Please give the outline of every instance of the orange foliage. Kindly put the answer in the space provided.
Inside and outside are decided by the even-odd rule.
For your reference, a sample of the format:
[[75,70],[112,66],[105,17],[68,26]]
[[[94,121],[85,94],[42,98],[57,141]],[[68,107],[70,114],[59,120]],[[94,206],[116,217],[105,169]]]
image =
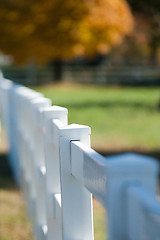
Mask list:
[[29,61],[30,58],[34,57],[37,61],[41,63],[50,61],[54,59],[67,59],[79,55],[81,56],[86,55],[91,57],[99,53],[105,54],[109,51],[111,47],[121,43],[124,36],[130,33],[133,28],[133,19],[129,8],[125,0],[62,0],[38,0],[30,1],[32,0],[1,0],[0,7],[0,30],[1,34],[0,43],[0,49],[5,53],[13,55],[16,61],[23,62]]

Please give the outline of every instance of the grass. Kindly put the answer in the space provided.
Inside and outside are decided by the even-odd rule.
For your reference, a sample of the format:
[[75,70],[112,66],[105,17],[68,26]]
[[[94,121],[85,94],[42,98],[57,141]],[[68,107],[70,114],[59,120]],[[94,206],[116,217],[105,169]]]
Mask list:
[[158,134],[160,115],[157,105],[160,97],[160,88],[120,88],[102,87],[84,86],[52,85],[50,86],[36,88],[36,90],[41,92],[48,98],[52,99],[53,104],[68,108],[69,112],[69,123],[74,123],[87,125],[91,127],[92,131],[91,139],[93,148],[100,150],[111,150],[111,151],[127,149],[150,150],[158,149],[160,146],[160,134]]
[[101,206],[99,202],[94,199],[93,200],[93,206],[94,212],[93,210],[94,224],[94,239],[97,240],[106,240],[106,234],[107,230],[106,229],[105,212],[104,208]]
[[0,240],[31,240],[32,236],[31,231],[31,227],[29,222],[26,216],[24,201],[22,199],[21,194],[18,188],[16,188],[15,184],[11,175],[11,171],[10,171],[6,157],[6,155],[0,153],[0,215],[1,213],[0,220]]
[[24,201],[22,199],[21,194],[19,190],[15,185],[13,178],[12,179],[11,171],[9,167],[7,159],[6,154],[8,147],[4,132],[1,128],[0,135],[0,240],[31,240],[31,227],[26,216]]
[[31,228],[26,216],[24,208],[24,204],[20,195],[20,192],[16,189],[11,188],[13,189],[8,190],[4,189],[0,189],[0,210],[1,214],[0,223],[0,239],[3,240],[31,240]]

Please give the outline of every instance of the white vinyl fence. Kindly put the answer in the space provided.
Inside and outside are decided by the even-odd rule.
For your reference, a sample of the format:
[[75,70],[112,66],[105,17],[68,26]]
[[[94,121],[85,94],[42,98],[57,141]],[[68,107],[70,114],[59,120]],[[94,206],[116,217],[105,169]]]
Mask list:
[[103,157],[99,154],[90,148],[90,127],[74,124],[68,125],[67,120],[68,109],[56,106],[51,106],[51,101],[39,93],[5,79],[1,75],[0,80],[0,100],[3,124],[6,130],[10,147],[9,159],[16,181],[22,189],[24,198],[27,204],[28,214],[33,227],[33,231],[37,240],[94,240],[93,225],[92,202],[92,195],[103,205],[106,210],[108,237],[109,240],[160,240],[160,204],[158,201],[158,173],[159,169],[158,162],[154,159],[150,157],[129,153],[108,157]]

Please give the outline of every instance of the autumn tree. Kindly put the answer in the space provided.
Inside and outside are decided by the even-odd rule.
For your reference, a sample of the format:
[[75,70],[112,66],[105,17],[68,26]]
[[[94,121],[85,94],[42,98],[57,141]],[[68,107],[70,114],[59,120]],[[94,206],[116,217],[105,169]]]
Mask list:
[[139,18],[138,25],[141,21],[142,25],[141,29],[142,28],[146,28],[144,30],[145,32],[146,38],[148,39],[148,43],[150,51],[150,59],[151,63],[155,65],[157,64],[157,60],[158,54],[160,47],[160,1],[158,0],[140,0],[142,1],[136,0],[128,0],[129,3],[132,9],[133,13],[136,17],[138,20]]
[[112,47],[121,43],[124,36],[130,33],[133,27],[133,19],[127,3],[123,0],[64,0],[66,1],[58,0],[33,0],[1,0],[0,7],[0,30],[1,34],[0,43],[0,48],[3,52],[3,53],[12,55],[16,63],[26,63],[32,59],[40,64],[51,62],[61,62],[61,60],[70,59],[76,56],[86,56],[93,58],[99,53],[104,54],[108,53]]

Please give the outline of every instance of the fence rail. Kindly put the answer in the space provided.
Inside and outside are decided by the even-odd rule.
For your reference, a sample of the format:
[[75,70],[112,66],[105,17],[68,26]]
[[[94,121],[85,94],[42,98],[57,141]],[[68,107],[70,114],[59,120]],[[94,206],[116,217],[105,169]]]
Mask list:
[[153,158],[136,154],[129,153],[107,157],[102,156],[90,148],[90,127],[74,124],[68,125],[68,109],[56,106],[51,106],[51,101],[39,93],[5,79],[1,75],[0,80],[0,100],[3,123],[5,127],[10,146],[9,159],[16,181],[22,189],[24,198],[27,204],[28,214],[33,227],[33,232],[37,240],[94,240],[93,225],[92,202],[92,195],[103,205],[106,210],[108,237],[109,240],[155,240],[160,239],[160,204],[157,199],[158,185],[158,176],[159,166],[157,161]]
[[[65,81],[69,81],[82,83],[104,85],[115,85],[138,86],[160,86],[160,71],[159,66],[147,65],[126,65],[118,66],[108,62],[108,64],[92,65],[89,66],[85,65],[75,65],[63,64],[63,78]],[[12,80],[20,84],[24,84],[30,86],[41,84],[54,81],[53,76],[53,67],[43,66],[39,67],[35,65],[30,65],[22,67],[12,67],[14,66],[3,67],[3,72],[6,78],[12,78]]]

